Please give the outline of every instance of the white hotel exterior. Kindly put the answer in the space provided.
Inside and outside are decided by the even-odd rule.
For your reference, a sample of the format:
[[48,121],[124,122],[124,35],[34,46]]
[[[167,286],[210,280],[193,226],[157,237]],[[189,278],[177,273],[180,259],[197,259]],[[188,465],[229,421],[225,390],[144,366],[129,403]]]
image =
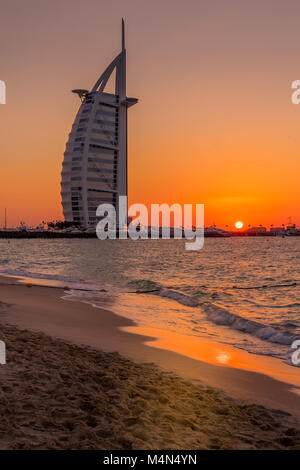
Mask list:
[[[65,220],[76,223],[84,227],[95,226],[97,222],[96,209],[101,203],[109,203],[113,204],[118,214],[118,206],[119,196],[127,196],[127,108],[137,103],[138,99],[126,97],[126,55],[124,29],[124,20],[122,20],[122,50],[106,69],[91,90],[72,90],[78,94],[82,102],[73,124],[65,150],[62,170],[61,189],[63,212]],[[115,70],[115,94],[104,92],[107,83]]]

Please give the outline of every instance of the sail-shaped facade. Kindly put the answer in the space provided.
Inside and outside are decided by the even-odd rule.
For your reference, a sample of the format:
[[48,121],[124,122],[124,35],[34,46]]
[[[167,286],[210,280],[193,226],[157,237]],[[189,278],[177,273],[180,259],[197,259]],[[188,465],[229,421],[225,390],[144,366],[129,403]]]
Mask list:
[[[127,111],[129,107],[137,103],[138,99],[126,97],[126,55],[124,29],[124,20],[122,20],[122,50],[106,69],[97,81],[91,91],[85,90],[72,90],[81,98],[81,105],[74,121],[66,146],[63,163],[61,185],[62,206],[65,220],[84,227],[94,226],[97,222],[96,209],[102,203],[112,203],[118,215],[118,206],[119,196],[127,196]],[[112,76],[115,81],[115,93],[107,93],[105,90],[107,83]]]

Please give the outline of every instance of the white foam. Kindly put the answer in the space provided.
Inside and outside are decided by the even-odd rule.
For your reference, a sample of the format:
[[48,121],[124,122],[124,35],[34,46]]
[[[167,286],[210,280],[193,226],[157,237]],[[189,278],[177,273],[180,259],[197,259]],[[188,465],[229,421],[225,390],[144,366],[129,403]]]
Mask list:
[[214,304],[204,303],[204,311],[208,319],[216,324],[230,327],[236,330],[244,332],[266,341],[283,345],[290,345],[295,338],[287,332],[250,320],[232,314],[226,310]]

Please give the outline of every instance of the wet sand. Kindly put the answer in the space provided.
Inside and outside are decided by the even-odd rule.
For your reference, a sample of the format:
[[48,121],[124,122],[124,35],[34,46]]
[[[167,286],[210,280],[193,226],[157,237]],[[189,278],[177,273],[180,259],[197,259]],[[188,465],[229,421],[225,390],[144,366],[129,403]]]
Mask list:
[[[0,405],[1,409],[0,448],[103,448],[107,449],[152,448],[300,448],[299,425],[300,395],[291,391],[298,386],[298,375],[291,366],[291,379],[278,380],[265,374],[214,363],[163,349],[167,347],[166,339],[161,339],[152,347],[153,338],[122,330],[135,327],[131,321],[103,309],[97,309],[85,304],[61,300],[63,293],[61,289],[16,284],[12,279],[2,277],[0,281],[0,338],[7,343],[7,365],[0,367]],[[176,372],[180,378],[167,371]],[[245,359],[244,355],[240,360],[241,365]],[[229,398],[221,389],[235,399]]]

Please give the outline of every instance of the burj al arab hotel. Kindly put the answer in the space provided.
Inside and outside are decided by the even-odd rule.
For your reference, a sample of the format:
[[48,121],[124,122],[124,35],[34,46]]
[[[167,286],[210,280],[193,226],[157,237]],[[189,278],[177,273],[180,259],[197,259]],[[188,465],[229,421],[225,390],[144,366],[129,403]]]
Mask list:
[[[74,121],[66,146],[63,163],[61,185],[62,206],[65,220],[86,227],[95,226],[97,222],[96,211],[98,205],[105,203],[112,203],[118,213],[119,196],[127,196],[127,111],[129,107],[137,103],[138,99],[126,97],[126,58],[124,20],[122,20],[122,50],[110,64],[97,81],[91,91],[80,89],[73,90],[81,100],[81,105]],[[115,93],[109,93],[105,91],[107,83],[111,76],[114,80]]]

